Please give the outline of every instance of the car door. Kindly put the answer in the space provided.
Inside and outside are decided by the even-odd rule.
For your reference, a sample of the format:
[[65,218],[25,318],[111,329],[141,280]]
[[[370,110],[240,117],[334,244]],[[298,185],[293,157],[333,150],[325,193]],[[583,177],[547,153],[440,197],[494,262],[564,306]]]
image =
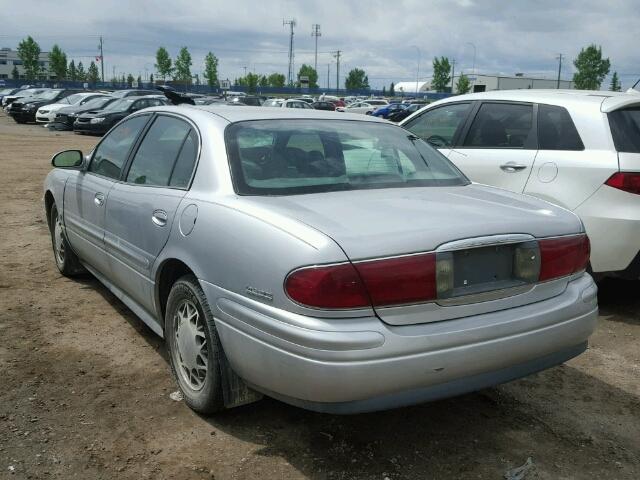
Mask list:
[[196,128],[183,118],[167,114],[156,115],[138,146],[123,177],[124,181],[116,184],[110,192],[106,213],[105,243],[115,284],[150,313],[154,313],[154,280],[150,275],[155,260],[167,242],[173,223],[175,213],[189,186],[199,149],[199,138]]
[[537,128],[535,122],[534,105],[530,103],[510,102],[481,102],[470,125],[462,135],[462,139],[448,155],[449,159],[465,173],[472,181],[497,187],[520,193],[523,192],[532,169],[537,152]]
[[87,169],[70,178],[65,186],[64,197],[64,220],[69,243],[78,256],[84,261],[104,275],[109,276],[109,264],[104,251],[104,239],[105,211],[109,193],[119,179],[128,156],[139,134],[150,117],[146,115],[125,121],[110,132],[94,150]]
[[417,136],[429,143],[440,151],[444,156],[449,156],[453,144],[459,137],[462,131],[472,107],[472,102],[457,102],[455,103],[448,103],[428,110],[406,122],[402,126]]

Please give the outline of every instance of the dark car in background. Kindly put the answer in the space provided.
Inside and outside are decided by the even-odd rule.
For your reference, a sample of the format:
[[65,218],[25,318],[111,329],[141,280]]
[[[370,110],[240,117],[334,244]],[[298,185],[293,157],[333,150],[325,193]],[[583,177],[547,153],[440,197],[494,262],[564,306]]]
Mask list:
[[54,123],[54,128],[61,130],[73,130],[73,125],[77,117],[85,113],[96,112],[103,109],[115,101],[120,100],[116,97],[105,95],[92,99],[81,105],[74,105],[60,109],[56,115]]
[[51,89],[47,88],[19,88],[15,93],[3,96],[2,101],[2,107],[5,108],[12,104],[12,103],[18,99],[37,96]]
[[391,103],[391,104],[379,107],[370,114],[380,118],[388,119],[389,115],[404,110],[409,105],[398,103]]
[[317,101],[310,104],[314,109],[318,110],[331,111],[335,111],[336,107],[337,106],[333,103],[328,101]]
[[168,101],[163,97],[155,95],[154,96],[132,97],[121,98],[101,110],[84,113],[77,117],[73,125],[74,132],[83,133],[104,134],[117,123],[132,113],[145,108],[169,104]]
[[256,96],[238,96],[229,99],[229,103],[236,104],[242,104],[248,106],[256,106],[258,107],[263,105],[263,101],[260,97]]
[[407,106],[403,109],[394,111],[386,117],[390,121],[395,122],[399,122],[403,120],[415,112],[426,106],[428,104],[425,102],[423,103],[412,103]]
[[118,98],[123,98],[139,96],[157,95],[159,93],[155,90],[135,89],[128,89],[126,90],[117,90],[111,93],[111,96]]
[[83,92],[85,90],[79,89],[51,89],[41,93],[35,97],[28,97],[24,99],[20,99],[13,102],[8,112],[17,123],[36,122],[36,113],[39,108],[43,106],[56,103],[72,94]]
[[2,88],[4,89],[0,89],[0,101],[6,96],[14,95],[16,93],[20,91],[20,88]]

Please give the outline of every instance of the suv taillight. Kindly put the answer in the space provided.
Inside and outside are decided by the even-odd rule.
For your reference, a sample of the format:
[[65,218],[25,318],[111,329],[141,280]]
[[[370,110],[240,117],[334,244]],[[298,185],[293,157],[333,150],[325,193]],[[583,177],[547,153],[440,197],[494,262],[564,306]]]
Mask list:
[[590,250],[590,244],[588,236],[585,234],[571,236],[543,239],[539,240],[539,245],[541,257],[541,263],[539,281],[545,281],[579,272],[586,269],[589,262]]
[[636,194],[640,194],[640,173],[634,172],[617,172],[610,177],[605,183],[607,185],[611,187],[631,193]]

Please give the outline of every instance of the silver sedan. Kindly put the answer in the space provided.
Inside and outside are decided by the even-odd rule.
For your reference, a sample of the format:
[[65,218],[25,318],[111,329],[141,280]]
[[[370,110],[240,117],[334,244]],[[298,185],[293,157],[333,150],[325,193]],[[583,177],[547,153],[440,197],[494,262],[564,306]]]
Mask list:
[[597,319],[596,287],[587,272],[590,246],[581,222],[573,213],[531,197],[472,183],[442,155],[409,132],[387,122],[366,116],[304,110],[214,106],[165,106],[136,112],[114,127],[87,156],[75,150],[58,153],[44,184],[44,201],[56,265],[64,276],[89,271],[166,341],[174,376],[189,407],[205,414],[252,401],[265,394],[302,407],[325,412],[349,413],[385,409],[451,396],[512,380],[566,361],[584,351]]

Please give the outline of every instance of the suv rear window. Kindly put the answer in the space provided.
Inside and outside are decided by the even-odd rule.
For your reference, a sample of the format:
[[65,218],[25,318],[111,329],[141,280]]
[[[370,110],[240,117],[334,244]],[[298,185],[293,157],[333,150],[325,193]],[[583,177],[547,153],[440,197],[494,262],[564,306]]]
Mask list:
[[615,111],[608,114],[610,127],[616,150],[620,152],[640,153],[640,106]]
[[554,150],[577,151],[584,150],[584,146],[569,113],[564,107],[540,104],[538,111],[538,133],[539,149],[544,150]]

